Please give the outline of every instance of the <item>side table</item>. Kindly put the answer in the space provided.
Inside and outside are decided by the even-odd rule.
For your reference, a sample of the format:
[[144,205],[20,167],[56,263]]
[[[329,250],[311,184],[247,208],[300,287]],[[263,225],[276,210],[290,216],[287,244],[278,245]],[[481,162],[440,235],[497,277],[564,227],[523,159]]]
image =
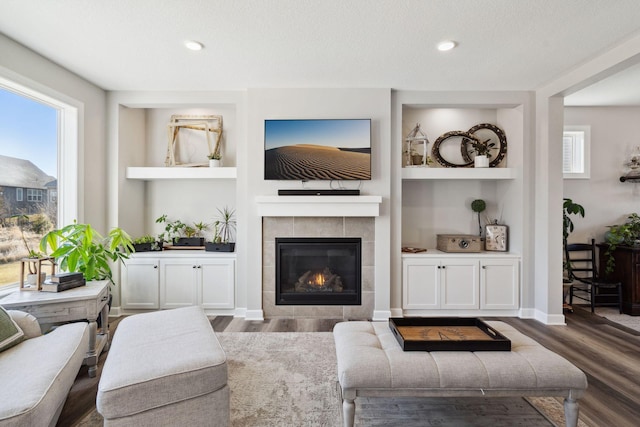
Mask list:
[[[90,329],[90,336],[89,347],[83,363],[89,367],[88,373],[91,378],[96,376],[98,357],[103,350],[108,350],[109,342],[108,317],[109,280],[92,281],[83,286],[56,293],[48,292],[38,292],[17,290],[0,300],[0,305],[9,310],[20,310],[31,314],[37,318],[45,333],[48,325],[81,320],[88,320]],[[96,323],[99,315],[101,319],[101,327],[99,332]]]

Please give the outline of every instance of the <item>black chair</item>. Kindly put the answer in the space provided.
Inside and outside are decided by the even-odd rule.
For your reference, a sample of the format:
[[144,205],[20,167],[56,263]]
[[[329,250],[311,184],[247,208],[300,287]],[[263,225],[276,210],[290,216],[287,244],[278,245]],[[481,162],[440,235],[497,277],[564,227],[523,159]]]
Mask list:
[[[595,239],[592,239],[590,244],[584,243],[564,244],[565,260],[567,263],[568,277],[572,282],[569,293],[570,297],[569,304],[573,305],[573,297],[589,302],[591,307],[591,312],[594,312],[596,306],[617,306],[622,314],[622,286],[621,282],[613,282],[605,281],[599,278],[596,265],[596,250]],[[615,301],[611,301],[612,297],[616,297]],[[574,293],[579,290],[578,294]]]

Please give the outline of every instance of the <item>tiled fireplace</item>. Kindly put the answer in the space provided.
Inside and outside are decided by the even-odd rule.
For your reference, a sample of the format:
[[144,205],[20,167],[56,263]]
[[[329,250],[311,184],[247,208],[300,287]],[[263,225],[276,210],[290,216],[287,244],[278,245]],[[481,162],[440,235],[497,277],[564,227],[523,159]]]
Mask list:
[[[265,318],[306,318],[371,319],[374,310],[375,217],[280,217],[263,217],[262,223],[263,237],[263,269],[262,304]],[[341,303],[339,293],[331,291],[332,295],[317,293],[313,297],[317,298],[316,303],[304,298],[303,292],[287,291],[285,296],[294,297],[283,303],[282,292],[277,298],[276,273],[276,238],[285,239],[280,242],[295,242],[300,240],[291,238],[322,238],[329,242],[359,242],[359,279],[336,264],[335,260],[329,261],[330,266],[323,266],[324,274],[333,275],[331,281],[339,280],[342,287],[349,287]],[[315,269],[315,264],[309,260],[313,258],[323,258],[313,249],[302,250],[303,262],[310,263],[300,274],[304,278],[296,277],[294,282],[306,282],[310,271]],[[344,249],[340,244],[330,243],[334,254]],[[327,271],[332,269],[341,270],[344,278],[334,278],[338,271]],[[310,287],[301,283],[297,289],[302,290]],[[360,282],[356,298],[356,281]]]

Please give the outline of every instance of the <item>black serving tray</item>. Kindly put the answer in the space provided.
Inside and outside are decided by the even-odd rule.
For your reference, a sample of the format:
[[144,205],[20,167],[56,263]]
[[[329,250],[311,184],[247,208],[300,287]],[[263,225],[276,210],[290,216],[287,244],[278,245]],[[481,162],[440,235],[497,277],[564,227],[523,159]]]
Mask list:
[[493,328],[478,318],[389,318],[389,327],[404,351],[511,351],[511,341]]

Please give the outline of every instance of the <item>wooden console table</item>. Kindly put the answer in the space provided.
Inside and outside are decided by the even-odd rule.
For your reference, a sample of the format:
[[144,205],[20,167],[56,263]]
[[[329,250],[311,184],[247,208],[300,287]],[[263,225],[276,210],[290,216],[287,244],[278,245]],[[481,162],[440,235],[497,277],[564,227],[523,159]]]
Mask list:
[[[89,321],[90,335],[89,347],[83,363],[89,367],[88,373],[90,377],[95,377],[97,368],[98,357],[103,350],[108,350],[109,342],[108,317],[109,280],[89,282],[84,286],[56,293],[48,292],[38,292],[17,290],[0,300],[0,305],[9,310],[20,310],[31,314],[37,318],[44,332],[48,331],[48,326],[72,321],[85,320]],[[101,328],[98,332],[97,323],[98,315],[101,319]]]
[[[614,270],[612,274],[605,276],[607,280],[622,282],[623,313],[634,316],[640,316],[640,247],[621,246],[617,246],[613,253],[615,264]],[[606,270],[607,257],[606,252],[608,245],[603,244],[598,244],[599,252],[599,272],[603,277]]]

